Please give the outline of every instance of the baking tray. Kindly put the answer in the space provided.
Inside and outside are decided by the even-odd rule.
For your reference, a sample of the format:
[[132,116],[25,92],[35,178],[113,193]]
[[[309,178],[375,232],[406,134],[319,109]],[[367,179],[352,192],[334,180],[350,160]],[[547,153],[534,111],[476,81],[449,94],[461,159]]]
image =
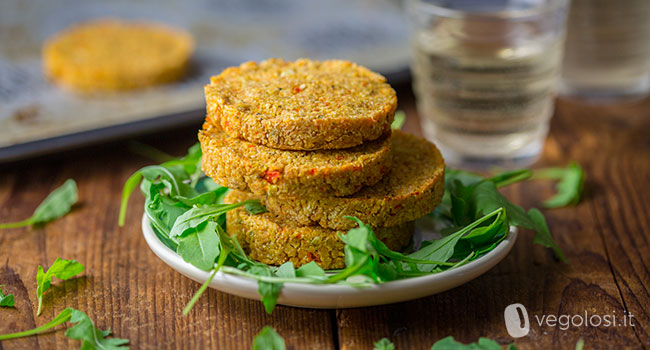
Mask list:
[[[399,1],[359,0],[308,1],[296,0],[212,0],[187,1],[175,0],[151,1],[88,1],[0,0],[0,163],[62,150],[82,145],[159,130],[193,122],[200,124],[205,106],[203,88],[211,75],[218,74],[222,69],[245,61],[279,57],[292,60],[301,57],[317,59],[340,58],[355,61],[387,76],[391,82],[398,82],[408,77],[409,54],[407,25]],[[102,17],[159,21],[186,29],[195,37],[197,48],[192,60],[190,73],[183,81],[154,88],[129,92],[94,95],[82,95],[57,87],[44,79],[41,67],[41,47],[44,39],[76,22]]]

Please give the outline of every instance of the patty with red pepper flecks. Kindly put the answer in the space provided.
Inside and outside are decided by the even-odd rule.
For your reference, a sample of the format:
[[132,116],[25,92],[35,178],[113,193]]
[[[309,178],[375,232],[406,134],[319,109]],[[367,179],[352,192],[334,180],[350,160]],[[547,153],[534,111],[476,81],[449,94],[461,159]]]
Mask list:
[[[317,226],[301,226],[269,212],[258,214],[250,214],[241,206],[226,213],[228,234],[236,237],[239,242],[252,259],[271,265],[280,265],[288,261],[292,261],[296,268],[312,261],[317,263],[324,269],[336,269],[345,267],[344,252],[344,244],[337,235],[347,233],[346,230],[332,230]],[[374,228],[375,235],[392,250],[400,250],[408,244],[413,234],[414,225],[411,221],[400,225],[388,228]],[[235,203],[256,197],[252,195],[238,191],[231,191],[225,198],[225,203]]]
[[341,149],[356,146],[368,141],[377,139],[389,131],[397,105],[396,93],[382,76],[354,63],[340,60],[316,61],[305,59],[289,62],[279,59],[270,59],[259,63],[249,62],[226,69],[220,74],[211,78],[211,83],[205,86],[207,109],[207,121],[219,126],[232,137],[237,137],[262,145],[279,149],[295,150]]
[[276,195],[261,196],[260,199],[269,211],[303,225],[319,224],[323,227],[334,229],[348,229],[354,227],[354,223],[344,218],[346,216],[354,216],[372,227],[390,227],[420,218],[434,210],[440,203],[444,190],[444,176],[445,164],[439,151],[434,144],[422,138],[395,129],[392,138],[392,153],[393,159],[390,173],[373,186],[366,187],[351,195],[342,197],[326,196]]
[[389,172],[391,160],[391,134],[349,149],[310,151],[296,151],[278,150],[231,137],[212,124],[206,122],[199,136],[203,154],[202,164],[204,172],[216,182],[230,188],[254,193],[258,195],[335,196],[344,196],[358,191],[364,186],[373,185]]

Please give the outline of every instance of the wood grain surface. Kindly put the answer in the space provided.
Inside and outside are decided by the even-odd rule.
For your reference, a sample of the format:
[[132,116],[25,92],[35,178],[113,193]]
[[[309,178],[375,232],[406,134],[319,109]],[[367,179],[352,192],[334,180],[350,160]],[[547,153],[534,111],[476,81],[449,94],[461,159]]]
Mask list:
[[[265,313],[262,304],[209,289],[186,318],[180,312],[200,285],[170,269],[150,251],[139,230],[143,199],[139,193],[133,196],[125,228],[116,225],[122,185],[130,174],[151,161],[129,152],[126,141],[0,166],[0,223],[27,218],[42,199],[67,178],[74,178],[79,186],[80,203],[66,217],[41,227],[0,230],[0,285],[15,295],[16,309],[0,308],[0,333],[15,332],[44,324],[68,305],[86,312],[100,328],[111,328],[116,336],[130,339],[132,349],[249,349],[254,335],[266,325],[272,325],[285,339],[289,349],[372,349],[373,342],[387,336],[399,349],[429,349],[436,340],[451,335],[466,343],[485,335],[504,345],[514,341],[519,349],[573,349],[579,337],[585,340],[585,349],[650,349],[650,99],[609,105],[590,105],[560,98],[543,155],[535,167],[566,164],[576,159],[586,171],[587,181],[583,200],[577,207],[544,211],[554,236],[568,256],[571,264],[558,263],[548,251],[532,244],[533,233],[523,230],[512,252],[491,271],[465,285],[431,297],[393,305],[343,310],[313,310],[278,306],[271,316]],[[634,326],[600,327],[540,327],[532,318],[530,335],[514,340],[508,334],[502,317],[505,306],[522,302],[530,316],[585,314],[632,314]],[[57,282],[45,295],[42,316],[36,316],[36,273],[38,264],[48,266],[58,257],[78,260],[87,267],[81,278]],[[0,349],[79,349],[79,341],[66,339],[60,325],[59,330],[38,336],[0,342]],[[138,140],[180,156],[195,140],[197,126],[143,137]],[[541,201],[552,194],[553,185],[546,182],[528,182],[507,187],[504,191],[511,200],[526,207],[539,206]],[[419,123],[409,87],[401,87],[399,107],[407,111],[406,131],[420,135]]]

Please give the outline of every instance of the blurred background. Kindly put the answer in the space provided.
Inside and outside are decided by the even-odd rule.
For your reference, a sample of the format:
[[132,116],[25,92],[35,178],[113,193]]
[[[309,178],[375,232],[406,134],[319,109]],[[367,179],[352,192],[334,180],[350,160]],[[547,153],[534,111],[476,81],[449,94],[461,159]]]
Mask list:
[[[552,32],[557,62],[546,76],[535,75],[551,82],[543,94],[552,98],[557,93],[598,103],[645,98],[650,87],[650,0],[623,0],[615,2],[603,0],[549,1],[539,0],[501,1],[457,0],[438,1],[356,0],[309,1],[298,0],[87,1],[3,0],[0,4],[0,162],[12,161],[95,143],[192,124],[199,125],[204,116],[203,85],[223,69],[245,61],[279,57],[291,60],[301,57],[316,59],[338,58],[351,60],[385,75],[390,83],[402,89],[410,89],[412,75],[420,116],[424,121],[433,119],[424,115],[435,109],[437,85],[441,73],[417,68],[429,65],[440,67],[440,61],[419,62],[413,54],[421,45],[415,34],[427,30],[433,43],[449,39],[458,33],[480,41],[485,31],[471,22],[476,14],[483,19],[485,28],[503,28],[491,34],[523,33],[533,27],[503,27],[489,17],[496,13],[515,13],[550,6],[555,10],[526,17],[543,16],[534,23],[551,23],[532,30],[530,37],[538,41],[537,31]],[[76,23],[103,17],[153,21],[189,31],[196,44],[188,72],[180,81],[159,86],[124,92],[87,95],[61,88],[44,77],[42,66],[42,47],[46,39]],[[483,68],[485,51],[476,54],[463,51],[451,51],[448,62],[461,62],[464,54]],[[455,86],[465,86],[466,76],[448,75],[443,78]],[[432,94],[423,93],[417,82],[432,77]],[[508,99],[491,96],[489,108]],[[523,114],[516,114],[506,122],[516,124]],[[464,88],[455,93],[462,97],[473,90]],[[498,78],[507,81],[517,80],[517,74]],[[456,27],[446,25],[450,17],[460,24]],[[519,45],[519,40],[505,43],[510,49]],[[493,78],[478,76],[489,85]],[[552,115],[552,104],[542,112]],[[507,59],[499,65],[512,65],[513,60]],[[437,141],[439,137],[432,132],[426,134]],[[510,127],[504,133],[519,132]],[[520,91],[522,85],[508,87]],[[546,129],[536,134],[545,137]],[[438,14],[431,8],[444,9]],[[563,79],[558,79],[563,65]],[[446,65],[442,73],[450,73]],[[485,72],[471,68],[480,75]],[[470,130],[461,125],[462,132]]]

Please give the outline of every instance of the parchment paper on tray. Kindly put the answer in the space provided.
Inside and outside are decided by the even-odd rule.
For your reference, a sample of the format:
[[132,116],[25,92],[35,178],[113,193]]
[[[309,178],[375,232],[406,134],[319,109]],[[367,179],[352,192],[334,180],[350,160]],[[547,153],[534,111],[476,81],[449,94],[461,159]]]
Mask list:
[[[203,85],[224,68],[246,61],[278,57],[293,59],[304,57],[315,59],[339,58],[351,60],[391,77],[401,76],[408,68],[409,56],[407,27],[398,1],[359,0],[355,1],[247,0],[157,1],[87,1],[8,0],[0,2],[0,162],[48,151],[47,140],[57,137],[57,147],[69,147],[88,142],[88,138],[71,138],[66,143],[65,135],[77,134],[107,127],[122,125],[132,133],[134,128],[151,127],[158,118],[188,111],[196,111],[197,126],[203,116],[200,111],[204,108]],[[150,89],[120,93],[84,96],[58,87],[45,80],[41,70],[41,45],[46,38],[74,23],[100,17],[113,17],[157,21],[186,29],[194,36],[197,46],[190,74],[182,81]],[[103,133],[96,137],[104,138],[117,137],[114,133]],[[38,152],[32,147],[21,147],[38,141]],[[153,124],[134,123],[149,119]]]

